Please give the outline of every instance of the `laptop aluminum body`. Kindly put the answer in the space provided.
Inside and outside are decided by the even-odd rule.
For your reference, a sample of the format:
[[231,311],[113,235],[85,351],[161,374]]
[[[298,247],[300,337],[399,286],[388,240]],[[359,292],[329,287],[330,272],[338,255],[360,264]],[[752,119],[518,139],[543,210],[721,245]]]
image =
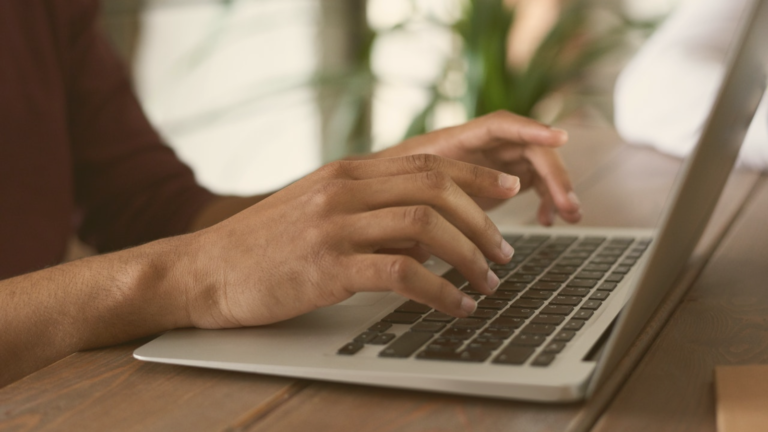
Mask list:
[[[383,347],[367,345],[353,356],[338,355],[337,350],[387,315],[406,299],[394,293],[360,293],[340,304],[320,309],[287,321],[262,327],[224,330],[185,329],[171,331],[135,350],[135,358],[146,361],[302,378],[523,400],[562,402],[582,399],[593,393],[610,375],[668,291],[690,256],[710,217],[734,164],[748,127],[765,89],[768,58],[768,0],[755,0],[745,12],[738,37],[732,47],[723,83],[698,145],[681,170],[658,231],[638,229],[608,229],[577,227],[552,228],[500,226],[502,233],[557,236],[654,237],[654,241],[585,326],[548,367],[510,365],[424,360],[412,357],[402,359],[378,357]],[[424,265],[437,274],[444,274],[450,267],[437,258]],[[390,331],[398,336],[408,330],[407,325],[394,325]]]

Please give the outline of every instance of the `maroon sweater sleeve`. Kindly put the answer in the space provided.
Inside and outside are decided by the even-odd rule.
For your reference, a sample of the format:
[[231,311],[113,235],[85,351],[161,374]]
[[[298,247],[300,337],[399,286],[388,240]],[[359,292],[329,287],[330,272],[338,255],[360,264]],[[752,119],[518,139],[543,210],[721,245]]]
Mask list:
[[114,250],[185,232],[196,214],[214,196],[196,183],[192,171],[178,159],[172,150],[164,145],[158,134],[149,123],[138,103],[125,67],[108,44],[99,27],[97,2],[89,0],[63,0],[58,2],[72,13],[68,32],[59,32],[68,38],[62,45],[67,47],[64,56],[67,90],[67,99],[75,181],[75,201],[84,216],[79,232],[81,238],[101,251]]

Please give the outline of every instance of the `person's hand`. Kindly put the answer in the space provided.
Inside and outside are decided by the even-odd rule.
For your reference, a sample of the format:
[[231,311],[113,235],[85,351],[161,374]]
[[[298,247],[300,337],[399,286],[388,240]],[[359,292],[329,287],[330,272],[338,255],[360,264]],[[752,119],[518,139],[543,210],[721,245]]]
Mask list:
[[[443,129],[411,138],[395,146],[373,155],[372,157],[389,157],[423,153],[428,153],[491,168],[514,175],[520,178],[523,191],[529,187],[534,187],[541,199],[538,215],[539,222],[544,225],[552,225],[555,215],[559,214],[566,222],[575,223],[581,219],[580,204],[574,192],[566,169],[556,149],[566,143],[568,137],[565,131],[548,127],[534,120],[503,111],[499,111],[473,120],[461,125]],[[478,197],[477,202],[486,209],[498,204],[500,200],[491,200]]]
[[212,227],[181,237],[179,277],[187,287],[184,293],[190,324],[201,328],[220,328],[261,325],[279,321],[345,300],[357,292],[391,290],[453,316],[466,317],[477,308],[474,300],[420,264],[432,253],[457,268],[477,291],[491,295],[500,281],[489,268],[486,258],[498,263],[507,263],[514,251],[487,216],[469,196],[501,200],[510,198],[520,190],[520,179],[494,170],[431,155],[414,155],[405,157],[332,163],[240,213]]

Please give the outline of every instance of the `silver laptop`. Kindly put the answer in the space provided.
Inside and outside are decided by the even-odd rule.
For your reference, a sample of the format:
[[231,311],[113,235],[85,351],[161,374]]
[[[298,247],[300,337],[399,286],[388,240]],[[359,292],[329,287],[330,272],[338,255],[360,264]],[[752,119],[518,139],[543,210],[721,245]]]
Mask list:
[[488,297],[472,290],[460,274],[435,258],[425,265],[477,299],[479,306],[472,318],[455,319],[393,293],[361,293],[344,302],[277,324],[255,328],[227,330],[184,329],[169,332],[134,351],[139,360],[284,376],[504,398],[543,401],[573,401],[587,397],[609,376],[666,294],[690,256],[711,215],[735,161],[747,129],[765,89],[768,58],[768,0],[755,0],[744,14],[739,36],[731,50],[725,78],[697,148],[681,171],[658,230],[565,228],[499,227],[516,250],[512,263],[492,266],[503,282],[494,295]]

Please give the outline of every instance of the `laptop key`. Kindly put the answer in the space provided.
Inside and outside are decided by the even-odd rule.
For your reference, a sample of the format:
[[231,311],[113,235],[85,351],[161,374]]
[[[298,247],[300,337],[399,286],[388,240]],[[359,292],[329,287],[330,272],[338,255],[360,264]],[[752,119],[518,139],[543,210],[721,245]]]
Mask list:
[[442,337],[456,339],[461,339],[459,340],[468,339],[475,335],[476,331],[472,329],[466,328],[456,328],[452,327],[444,331],[441,335]]
[[546,335],[547,336],[551,335],[555,330],[557,326],[546,324],[540,324],[532,323],[524,327],[521,331],[521,333],[526,334]]
[[461,288],[461,291],[466,293],[471,296],[482,295],[484,294],[480,292],[469,286],[465,286],[464,288]]
[[382,319],[382,321],[389,323],[400,324],[413,324],[421,318],[421,315],[412,313],[393,312]]
[[529,260],[527,264],[532,266],[543,267],[545,268],[550,266],[554,260],[550,258],[534,258],[530,260]]
[[552,239],[553,243],[557,243],[570,244],[577,240],[577,236],[559,236]]
[[522,318],[508,317],[501,317],[496,319],[489,324],[489,328],[497,328],[516,329],[520,327],[526,320]]
[[591,288],[595,287],[597,284],[597,280],[587,279],[572,279],[567,285],[567,287],[572,287]]
[[514,329],[510,328],[487,328],[480,333],[480,337],[491,338],[506,339],[510,337],[515,331]]
[[627,249],[623,247],[616,247],[610,246],[612,247],[607,247],[602,250],[600,254],[600,256],[620,256]]
[[606,239],[606,237],[598,236],[587,236],[589,237],[585,237],[582,241],[582,243],[594,243],[599,244],[603,243]]
[[518,294],[516,292],[506,291],[498,291],[498,289],[495,293],[489,296],[486,296],[486,299],[500,300],[509,301],[513,300]]
[[563,342],[552,342],[546,346],[543,350],[542,352],[555,354],[559,353],[565,348],[566,344]]
[[569,259],[582,259],[587,258],[591,256],[591,252],[587,251],[572,251],[565,255],[564,258]]
[[546,336],[541,335],[537,334],[520,334],[511,340],[510,345],[519,346],[525,346],[538,347],[546,340]]
[[457,269],[453,268],[441,276],[457,288],[461,287],[467,283],[466,279]]
[[602,300],[600,301],[607,299],[611,292],[607,291],[597,291],[591,295],[589,299],[592,300]]
[[587,300],[582,306],[583,309],[594,310],[598,309],[601,306],[602,302],[598,300]]
[[550,273],[570,275],[574,273],[578,270],[578,266],[557,265],[550,269]]
[[345,355],[353,355],[360,351],[364,346],[364,344],[359,342],[352,342],[345,345],[338,350],[336,354]]
[[473,318],[460,318],[450,327],[453,329],[468,329],[477,330],[485,326],[488,323],[484,320]]
[[461,352],[454,352],[432,351],[426,350],[419,353],[416,357],[417,359],[432,360],[460,361],[465,362],[484,362],[491,354],[491,352],[486,350],[480,350],[470,351],[466,350]]
[[635,265],[637,261],[637,259],[630,258],[626,258],[620,262],[619,265],[622,266],[626,266],[630,267]]
[[606,283],[607,282],[619,282],[623,279],[624,275],[622,274],[617,273],[613,273],[609,275],[605,278]]
[[550,305],[558,305],[575,306],[582,302],[582,297],[572,296],[565,296],[559,295],[550,301]]
[[560,325],[564,320],[564,316],[554,315],[539,314],[531,320],[532,323],[541,324]]
[[542,309],[541,313],[552,315],[568,315],[572,312],[574,308],[569,306],[548,305]]
[[607,264],[589,264],[583,268],[583,270],[593,272],[605,272],[611,269],[611,265]]
[[544,275],[538,280],[546,282],[555,282],[562,283],[568,280],[569,276],[568,275],[552,273],[548,273]]
[[511,270],[500,269],[496,269],[492,272],[500,279],[502,279],[509,275],[511,272]]
[[617,260],[617,258],[615,257],[598,256],[598,257],[593,258],[590,263],[595,264],[614,264]]
[[576,333],[575,331],[569,330],[561,330],[555,335],[553,339],[554,341],[567,342],[571,340],[572,340]]
[[590,293],[590,290],[586,288],[563,288],[565,289],[561,290],[558,294],[566,296],[573,296],[584,297]]
[[631,268],[632,267],[619,265],[613,271],[614,274],[618,273],[619,274],[625,274],[629,272]]
[[454,353],[460,348],[463,343],[460,343],[455,346],[440,345],[432,344],[428,344],[424,349],[424,351],[439,352],[447,352]]
[[391,328],[392,324],[384,322],[379,322],[368,328],[368,331],[382,333]]
[[508,306],[508,302],[503,300],[483,299],[476,304],[479,309],[488,309],[501,310]]
[[427,348],[431,347],[435,348],[439,346],[446,349],[453,348],[454,351],[460,347],[464,344],[463,340],[447,338],[439,337],[432,341],[428,344]]
[[523,282],[527,283],[532,282],[535,278],[534,276],[515,273],[506,280],[509,282]]
[[571,320],[567,322],[565,326],[562,328],[565,330],[572,330],[577,331],[581,329],[584,326],[585,322],[584,320],[572,319]]
[[476,351],[480,350],[485,351],[492,351],[498,349],[503,343],[503,339],[495,338],[478,337],[473,340],[469,342],[466,349]]
[[531,365],[536,366],[545,367],[543,366],[548,366],[553,362],[555,358],[555,354],[547,353],[541,353],[532,361]]
[[516,273],[524,275],[535,275],[533,276],[539,275],[543,273],[545,269],[544,267],[532,266],[524,266]]
[[523,283],[508,282],[504,282],[497,288],[497,292],[502,292],[506,291],[519,292],[524,290],[529,284]]
[[379,353],[379,357],[405,358],[410,357],[413,353],[430,340],[434,335],[430,333],[406,332]]
[[533,309],[523,308],[510,307],[510,308],[502,312],[501,317],[509,317],[528,318],[533,315],[534,311]]
[[562,285],[562,283],[548,282],[535,282],[531,287],[531,289],[537,290],[554,291],[559,289]]
[[490,268],[494,270],[512,270],[519,265],[519,262],[511,261],[509,263],[503,264],[492,263],[490,264]]
[[490,309],[476,309],[474,313],[469,316],[469,318],[475,318],[479,319],[486,320],[493,318],[498,312],[498,311]]
[[422,321],[415,324],[411,327],[411,331],[432,333],[436,333],[441,331],[445,329],[446,325],[445,323],[435,322],[426,322]]
[[553,291],[533,290],[529,290],[522,294],[520,298],[526,299],[547,300],[553,295]]
[[501,351],[499,355],[492,362],[498,364],[521,365],[524,364],[535,351],[535,348],[519,346],[510,346]]
[[586,320],[592,317],[594,313],[592,310],[579,309],[573,317],[575,319],[579,319]]
[[609,282],[605,282],[598,286],[597,290],[604,291],[612,291],[617,287],[617,283]]
[[390,343],[396,336],[395,334],[391,333],[380,333],[382,334],[378,334],[376,338],[375,338],[371,341],[368,343],[375,345],[386,345]]
[[541,300],[527,299],[519,299],[514,301],[511,305],[513,307],[519,308],[536,309],[540,308],[545,303]]
[[432,308],[426,305],[411,300],[406,302],[399,307],[394,311],[398,312],[402,312],[423,314],[428,312],[432,310]]
[[353,342],[358,342],[363,344],[368,343],[374,339],[375,337],[379,335],[379,333],[374,332],[366,331],[354,338]]
[[425,317],[424,316],[424,321],[429,321],[444,322],[449,323],[457,319],[453,317],[448,315],[441,312],[433,312]]
[[575,275],[575,278],[582,279],[598,279],[596,280],[602,279],[605,274],[603,273],[605,272],[589,271],[581,271]]

